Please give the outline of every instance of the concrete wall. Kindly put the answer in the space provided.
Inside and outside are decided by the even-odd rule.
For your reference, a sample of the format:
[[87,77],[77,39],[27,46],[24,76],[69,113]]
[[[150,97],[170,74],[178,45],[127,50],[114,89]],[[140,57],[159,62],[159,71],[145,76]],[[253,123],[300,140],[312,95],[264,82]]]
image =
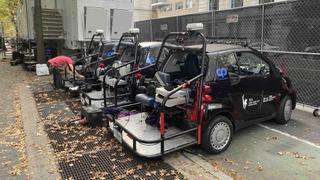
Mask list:
[[[219,10],[231,9],[231,0],[219,0]],[[243,5],[244,7],[257,5],[259,4],[259,0],[243,0]],[[278,2],[287,1],[289,0],[274,0],[274,2]]]
[[[166,17],[183,15],[195,13],[208,11],[209,9],[209,1],[207,0],[193,0],[193,7],[191,8],[186,8],[186,0],[167,0],[168,3],[171,4],[173,10],[169,11],[162,12],[161,13],[160,8],[155,8],[153,12],[153,18],[161,18]],[[176,10],[175,7],[176,3],[178,3],[179,2],[183,2],[183,8],[181,9]]]
[[259,4],[259,0],[244,0],[243,2],[243,6],[250,6]]
[[231,6],[231,0],[219,0],[219,10],[229,9]]
[[134,22],[139,21],[150,19],[152,18],[152,11],[151,4],[151,0],[134,0],[134,7],[133,20]]
[[199,3],[198,12],[204,12],[209,11],[209,0],[199,0]]

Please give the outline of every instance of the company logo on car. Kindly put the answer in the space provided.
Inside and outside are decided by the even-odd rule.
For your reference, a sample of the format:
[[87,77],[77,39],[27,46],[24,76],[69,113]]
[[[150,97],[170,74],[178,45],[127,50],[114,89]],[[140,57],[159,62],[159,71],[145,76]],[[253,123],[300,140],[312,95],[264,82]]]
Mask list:
[[216,75],[217,75],[219,80],[224,80],[228,79],[228,72],[226,68],[218,68],[216,71]]
[[[252,98],[245,98],[245,95],[243,95],[242,98],[243,109],[245,110],[248,107],[254,106],[258,105],[261,101],[262,100],[255,100]],[[271,96],[263,97],[263,101],[261,102],[265,103],[273,101],[276,99],[276,96],[270,95]]]
[[263,97],[263,103],[269,102],[273,101],[276,97],[276,96],[271,95],[267,97]]
[[244,96],[243,94],[242,99],[243,108],[244,110],[248,107],[256,106],[261,102],[260,98],[259,100],[255,100],[252,98],[245,98],[245,94]]
[[248,99],[245,99],[244,94],[242,97],[243,109],[245,110],[248,104]]

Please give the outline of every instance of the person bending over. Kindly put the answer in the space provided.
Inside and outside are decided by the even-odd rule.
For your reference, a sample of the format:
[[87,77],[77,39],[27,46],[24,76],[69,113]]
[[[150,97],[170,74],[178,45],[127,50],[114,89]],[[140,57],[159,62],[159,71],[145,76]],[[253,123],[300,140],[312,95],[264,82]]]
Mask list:
[[53,80],[55,88],[62,88],[62,79],[61,72],[67,71],[67,73],[73,75],[73,70],[75,73],[75,77],[78,79],[84,79],[84,76],[80,75],[75,69],[73,60],[72,59],[72,58],[65,56],[58,56],[47,61],[53,68]]

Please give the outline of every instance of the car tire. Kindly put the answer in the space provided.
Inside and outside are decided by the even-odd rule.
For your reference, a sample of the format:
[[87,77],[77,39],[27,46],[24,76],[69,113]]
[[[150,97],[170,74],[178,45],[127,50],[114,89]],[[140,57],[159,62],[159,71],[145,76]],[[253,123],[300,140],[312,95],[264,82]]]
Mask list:
[[320,110],[319,109],[315,109],[313,112],[313,115],[316,117],[320,117]]
[[204,131],[203,133],[202,140],[202,146],[208,153],[213,154],[218,154],[225,151],[229,146],[231,142],[233,134],[233,125],[229,118],[225,116],[217,116],[213,119],[212,119],[210,123]]
[[275,121],[280,124],[286,124],[290,121],[293,109],[293,102],[290,96],[285,96],[281,101],[279,109]]

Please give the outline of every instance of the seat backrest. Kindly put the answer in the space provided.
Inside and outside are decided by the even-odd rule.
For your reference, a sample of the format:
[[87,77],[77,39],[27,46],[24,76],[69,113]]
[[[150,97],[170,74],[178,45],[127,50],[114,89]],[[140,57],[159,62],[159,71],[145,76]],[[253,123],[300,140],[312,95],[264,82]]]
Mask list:
[[195,55],[190,53],[190,54],[187,55],[186,60],[184,64],[181,68],[181,71],[186,78],[189,79],[190,79],[200,74],[200,70],[199,66],[198,57]]
[[171,79],[170,78],[170,74],[163,72],[157,71],[159,72],[156,72],[155,76],[156,80],[160,83],[161,86],[169,86],[170,84]]

